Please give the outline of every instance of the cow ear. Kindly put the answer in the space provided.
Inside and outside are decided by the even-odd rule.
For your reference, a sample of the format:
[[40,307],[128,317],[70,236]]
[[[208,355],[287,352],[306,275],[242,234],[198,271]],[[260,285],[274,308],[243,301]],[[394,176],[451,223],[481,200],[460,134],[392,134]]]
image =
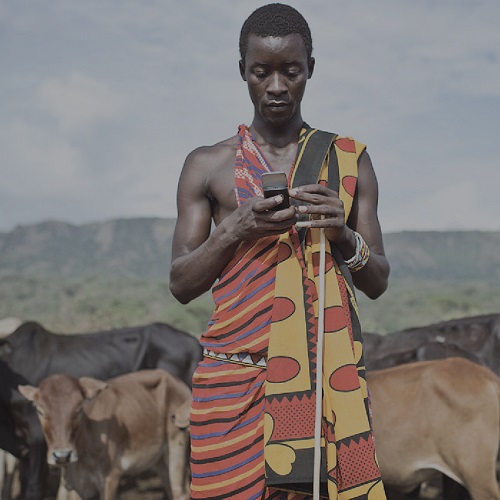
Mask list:
[[190,418],[191,398],[182,404],[177,410],[174,415],[173,421],[176,427],[181,428],[179,429],[184,429],[188,427],[190,423]]
[[92,399],[97,396],[98,393],[105,389],[109,385],[105,382],[94,378],[88,377],[79,377],[79,383],[85,398],[88,399]]
[[6,340],[2,339],[0,339],[0,355],[6,355],[11,354],[12,350],[12,349],[10,345]]
[[34,402],[37,391],[37,388],[34,387],[30,385],[19,385],[18,388],[19,392],[27,399],[32,402]]

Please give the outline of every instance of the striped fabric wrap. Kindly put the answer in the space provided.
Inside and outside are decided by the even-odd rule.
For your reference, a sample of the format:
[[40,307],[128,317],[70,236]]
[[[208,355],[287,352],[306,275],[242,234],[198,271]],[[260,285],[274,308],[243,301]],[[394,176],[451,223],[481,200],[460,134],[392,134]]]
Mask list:
[[[317,295],[319,230],[308,230],[302,244],[295,228],[285,234],[242,243],[213,288],[215,309],[207,331],[200,338],[206,355],[194,374],[191,420],[192,451],[191,456],[192,498],[253,500],[258,499],[298,500],[311,498],[313,463],[318,299]],[[323,432],[322,497],[334,499],[385,499],[374,450],[362,351],[362,341],[353,289],[345,265],[338,265],[327,242],[324,358],[326,362],[323,368]],[[235,168],[235,189],[239,205],[251,197],[262,196],[261,174],[272,170],[246,126],[240,126]],[[338,138],[334,144],[340,174],[339,193],[348,216],[356,187],[357,160],[365,146],[349,138]],[[300,135],[297,159],[288,179],[291,186],[299,168],[303,151],[315,130],[305,126]],[[321,170],[319,182],[327,184],[329,154]],[[267,367],[258,362],[267,357]]]

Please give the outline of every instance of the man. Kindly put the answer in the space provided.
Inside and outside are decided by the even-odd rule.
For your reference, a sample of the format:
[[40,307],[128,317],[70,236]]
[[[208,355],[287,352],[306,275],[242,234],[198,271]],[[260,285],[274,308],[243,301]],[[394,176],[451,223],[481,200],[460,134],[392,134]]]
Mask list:
[[[178,218],[174,236],[170,285],[173,295],[184,304],[213,287],[215,311],[202,340],[205,356],[194,376],[191,421],[192,453],[192,498],[268,499],[310,498],[313,467],[316,369],[323,370],[323,436],[322,497],[385,499],[374,454],[360,333],[353,290],[354,286],[374,299],[386,290],[389,271],[377,216],[378,184],[368,154],[359,142],[310,129],[301,116],[301,103],[306,85],[314,70],[311,35],[305,19],[294,9],[280,3],[259,7],[243,24],[240,39],[240,73],[248,88],[255,112],[251,127],[240,126],[238,134],[213,146],[196,149],[187,157],[178,185]],[[262,198],[262,173],[279,170],[289,175],[291,207],[273,211],[283,200],[283,195]],[[324,363],[316,365],[317,326],[324,322]],[[318,258],[322,246],[326,246],[325,269],[319,270]],[[318,322],[319,299],[323,300],[324,317]],[[325,293],[320,292],[320,281],[324,279]]]

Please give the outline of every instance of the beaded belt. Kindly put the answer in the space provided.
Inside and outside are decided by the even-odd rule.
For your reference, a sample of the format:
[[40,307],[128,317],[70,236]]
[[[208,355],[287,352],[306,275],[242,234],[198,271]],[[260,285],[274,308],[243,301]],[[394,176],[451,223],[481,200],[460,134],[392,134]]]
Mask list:
[[266,358],[259,354],[252,354],[243,352],[241,353],[228,354],[220,353],[204,348],[203,351],[204,356],[228,362],[258,367],[262,368],[266,368],[267,364]]

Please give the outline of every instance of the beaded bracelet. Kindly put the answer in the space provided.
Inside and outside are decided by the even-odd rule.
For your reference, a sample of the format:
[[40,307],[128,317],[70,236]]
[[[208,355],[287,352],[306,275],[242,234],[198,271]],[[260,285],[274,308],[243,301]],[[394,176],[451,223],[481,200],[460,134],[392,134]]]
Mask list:
[[354,231],[353,230],[354,234],[356,243],[356,247],[354,256],[347,260],[345,262],[347,266],[351,272],[356,272],[363,268],[367,263],[369,259],[370,255],[370,250],[368,246],[362,237],[358,232]]

